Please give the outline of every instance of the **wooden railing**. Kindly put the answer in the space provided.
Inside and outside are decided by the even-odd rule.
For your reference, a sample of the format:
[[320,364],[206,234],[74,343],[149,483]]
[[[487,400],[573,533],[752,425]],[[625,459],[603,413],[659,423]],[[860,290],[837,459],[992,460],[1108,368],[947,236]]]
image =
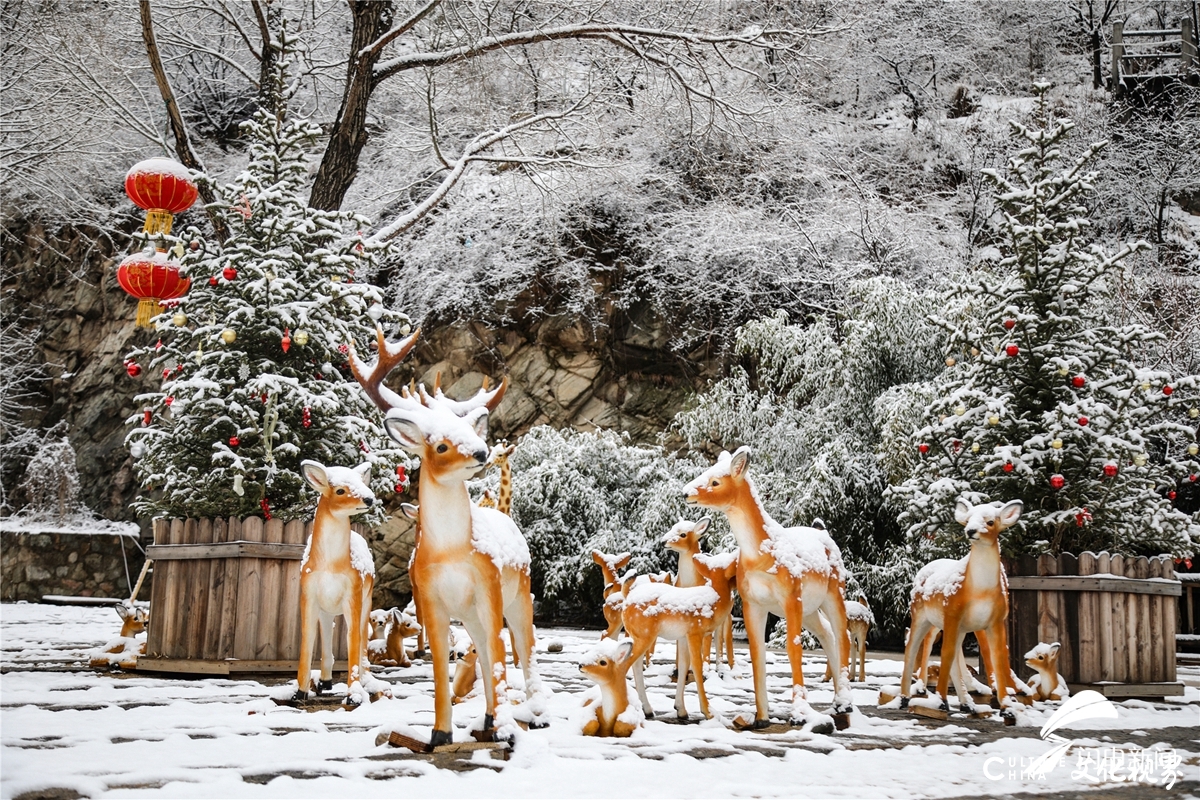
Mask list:
[[[1197,64],[1197,51],[1196,34],[1191,17],[1183,17],[1177,29],[1125,31],[1123,22],[1114,22],[1112,32],[1111,49],[1110,92],[1117,93],[1125,89],[1125,78],[1143,74],[1145,64],[1179,59],[1179,73],[1185,75],[1193,70]],[[1178,41],[1178,50],[1173,49]]]

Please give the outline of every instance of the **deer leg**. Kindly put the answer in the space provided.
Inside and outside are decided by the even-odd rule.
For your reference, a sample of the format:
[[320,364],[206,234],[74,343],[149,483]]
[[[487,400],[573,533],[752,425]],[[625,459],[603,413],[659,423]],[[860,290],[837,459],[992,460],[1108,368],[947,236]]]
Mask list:
[[948,697],[949,684],[953,680],[959,699],[959,703],[963,701],[964,689],[961,685],[961,679],[956,666],[956,658],[961,650],[962,641],[964,634],[959,628],[959,620],[947,614],[944,622],[941,655],[941,663],[937,688],[938,694],[942,701],[942,710],[949,710]]
[[726,616],[724,628],[726,651],[727,664],[730,669],[735,668],[734,641],[732,614]]
[[927,687],[929,676],[929,659],[940,628],[932,627],[921,641],[919,653],[920,660],[918,668],[918,678],[917,682],[919,687],[918,692],[923,695],[927,693]]
[[766,684],[765,653],[765,642],[767,613],[765,609],[743,599],[743,608],[751,658],[756,707],[756,725],[769,725],[768,698]]
[[859,661],[859,683],[866,683],[866,671],[865,667],[866,651],[866,633],[864,632],[858,637],[857,646]]
[[462,622],[475,645],[485,698],[485,710],[484,731],[493,730],[496,711],[497,679],[497,658],[499,662],[500,675],[503,675],[505,657],[498,630],[494,630],[484,618],[486,611],[480,614],[480,609],[474,609],[475,613],[463,615]]
[[1010,678],[1009,655],[1007,640],[1006,620],[1002,617],[998,622],[994,623],[984,636],[987,640],[991,666],[995,679],[996,696],[1003,711],[1011,705],[1009,697],[1013,689]]
[[796,585],[783,608],[787,633],[786,650],[790,664],[792,681],[791,703],[792,707],[789,720],[793,724],[804,724],[811,709],[807,704],[802,664],[803,654],[802,643],[802,631],[804,626],[803,603]]
[[901,707],[906,709],[911,693],[913,680],[912,678],[918,656],[923,652],[926,645],[926,639],[932,631],[932,624],[923,618],[914,613],[907,641],[906,640],[904,666],[901,676]]
[[334,662],[333,629],[334,615],[318,608],[318,617],[321,636],[321,665],[320,678],[322,690],[332,688],[332,670]]
[[311,670],[314,642],[318,625],[315,597],[305,590],[305,586],[302,581],[301,588],[301,638],[298,669],[297,674],[297,691],[293,699],[298,700],[306,700],[311,684]]
[[987,684],[997,698],[999,694],[992,664],[988,634],[986,630],[976,631],[976,636],[980,652],[980,665],[983,672],[983,682]]
[[642,705],[644,716],[648,719],[653,719],[655,715],[646,692],[643,671],[643,657],[649,648],[648,644],[635,637],[633,650],[630,657],[633,668],[636,689]]
[[[704,663],[707,659],[708,651],[702,647],[703,636],[699,635],[693,635],[688,638],[688,646],[690,657],[690,662],[694,671],[701,712],[706,719],[711,719],[712,715],[709,709],[704,683],[703,668]],[[686,710],[682,716],[686,716]]]
[[419,606],[422,622],[426,625],[427,635],[426,641],[433,668],[435,722],[430,741],[431,746],[452,743],[452,695],[450,683],[450,634],[448,613],[429,602]]
[[530,723],[530,728],[542,728],[550,725],[546,715],[546,695],[533,656],[534,630],[532,618],[532,596],[525,587],[509,610],[509,627],[514,653],[514,659],[519,655],[522,672],[525,682],[525,692],[533,718]]
[[350,705],[358,705],[364,701],[361,683],[363,651],[362,636],[364,630],[362,608],[362,592],[351,591],[344,605],[343,616],[347,631],[347,694],[344,702]]

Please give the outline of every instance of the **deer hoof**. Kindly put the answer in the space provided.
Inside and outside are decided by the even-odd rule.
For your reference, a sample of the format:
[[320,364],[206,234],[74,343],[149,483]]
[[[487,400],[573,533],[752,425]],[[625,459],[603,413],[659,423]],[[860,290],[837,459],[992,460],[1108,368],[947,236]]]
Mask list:
[[452,742],[451,732],[434,729],[431,734],[430,743],[431,748],[449,744],[453,743]]
[[292,701],[297,702],[302,702],[308,699],[308,693],[303,690],[297,690],[292,697]]
[[909,706],[909,697],[900,697],[900,709],[907,709]]
[[835,727],[833,720],[822,721],[815,724],[810,727],[810,732],[814,734],[827,735],[834,733]]
[[550,727],[550,723],[546,720],[534,718],[536,719],[531,720],[529,724],[529,729],[534,730],[546,729],[546,728]]
[[834,704],[832,711],[833,714],[848,714],[853,712],[854,708],[852,704]]
[[939,710],[949,713],[950,709],[948,702],[949,701],[943,700],[939,706]]
[[331,691],[333,687],[333,679],[326,680],[322,679],[317,682],[317,690],[318,694],[328,691]]

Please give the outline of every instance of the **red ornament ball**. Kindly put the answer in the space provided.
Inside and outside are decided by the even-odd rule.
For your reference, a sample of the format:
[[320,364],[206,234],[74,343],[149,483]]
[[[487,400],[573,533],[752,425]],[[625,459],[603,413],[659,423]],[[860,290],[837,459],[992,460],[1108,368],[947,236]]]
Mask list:
[[200,248],[200,242],[197,240],[192,240],[189,246],[192,251],[198,251]]
[[235,435],[230,437],[228,441],[230,447],[238,447],[240,443],[239,437]]
[[1015,344],[1010,344],[1004,349],[1009,357],[1016,357],[1019,353],[1019,347]]
[[164,399],[164,404],[168,406],[168,407],[172,405],[174,400],[173,396],[166,396]]
[[133,361],[130,361],[125,363],[125,370],[130,377],[138,377],[141,373],[142,369],[139,364]]
[[1173,490],[1172,490],[1167,493],[1167,498],[1172,501],[1176,499],[1177,493]]
[[918,449],[921,454],[925,454],[929,452],[930,448],[929,444],[925,443],[920,443]]
[[1162,393],[1166,396],[1170,396],[1173,392],[1173,387],[1169,384],[1163,386]]
[[1003,467],[1003,471],[1006,473],[1012,473],[1015,467],[1011,462],[1006,462]]
[[1004,321],[1003,325],[1006,330],[1012,330],[1016,324],[1015,320],[1010,318]]
[[1118,473],[1118,465],[1111,463],[1104,465],[1103,471],[1105,476],[1110,478],[1115,477]]
[[1193,474],[1189,476],[1189,481],[1193,483],[1197,481],[1198,476],[1195,474]]
[[237,277],[237,270],[233,267],[225,267],[222,272],[223,277],[228,281],[234,281]]
[[1065,478],[1060,474],[1055,474],[1050,477],[1049,481],[1051,486],[1054,490],[1060,490],[1065,484]]
[[1088,426],[1089,421],[1088,417],[1084,416],[1080,416],[1078,419],[1078,424],[1081,426]]
[[260,506],[263,512],[265,519],[269,521],[271,518],[269,503],[269,498],[263,498],[260,502]]
[[1077,375],[1072,378],[1072,385],[1076,388],[1080,388],[1084,387],[1086,383],[1086,378],[1082,375]]
[[218,284],[218,279],[214,276],[209,278],[208,282],[211,287],[216,287]]

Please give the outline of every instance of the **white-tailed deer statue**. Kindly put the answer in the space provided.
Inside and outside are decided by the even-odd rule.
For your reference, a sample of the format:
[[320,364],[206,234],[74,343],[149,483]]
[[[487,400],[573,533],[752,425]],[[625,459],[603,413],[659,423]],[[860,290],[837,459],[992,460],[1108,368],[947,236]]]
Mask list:
[[374,578],[374,564],[366,541],[350,528],[350,516],[369,510],[376,499],[366,482],[371,466],[365,463],[355,468],[326,467],[315,461],[301,461],[302,476],[319,494],[312,534],[306,546],[300,567],[301,642],[295,699],[302,700],[308,698],[314,642],[319,625],[321,636],[321,668],[318,692],[332,687],[334,652],[332,633],[333,620],[339,613],[345,618],[348,640],[347,704],[359,704],[366,697],[361,684],[367,659],[367,635]]
[[1036,700],[1061,700],[1069,697],[1070,692],[1066,682],[1057,671],[1057,664],[1061,645],[1057,642],[1049,644],[1040,643],[1025,654],[1026,664],[1035,670],[1036,674],[1027,682]]
[[910,632],[905,650],[905,665],[901,682],[901,707],[907,707],[912,685],[910,677],[932,642],[931,633],[942,630],[941,660],[937,688],[943,710],[948,711],[948,683],[953,680],[961,706],[974,711],[961,658],[961,645],[966,633],[975,632],[1002,709],[1007,712],[1011,688],[1006,622],[1008,610],[1007,583],[1000,557],[999,538],[1002,531],[1016,523],[1023,509],[1022,501],[998,502],[973,506],[961,499],[955,509],[955,520],[963,526],[971,544],[969,554],[961,559],[939,559],[929,563],[916,574],[912,591]]
[[[675,584],[684,588],[702,584],[702,580],[692,559],[694,555],[701,554],[700,538],[711,524],[711,520],[706,517],[698,521],[681,520],[663,537],[663,542],[666,547],[679,553]],[[716,646],[714,663],[720,668],[722,648],[725,647],[728,666],[732,668],[735,664],[732,632],[732,606],[730,612],[718,624],[711,637],[707,637],[703,645],[703,653],[706,660],[714,642]],[[683,668],[683,663],[677,663],[677,668]]]
[[[857,681],[865,682],[866,643],[870,627],[874,624],[874,617],[864,597],[860,596],[860,601],[846,601],[847,623],[851,649],[849,661],[851,681],[855,679],[857,658]],[[831,680],[833,672],[831,665],[827,664],[824,680]]]
[[620,571],[626,567],[631,559],[631,553],[625,552],[616,555],[604,553],[594,549],[591,554],[594,562],[600,567],[604,579],[603,596],[604,600],[603,613],[608,626],[602,638],[615,638],[621,627],[621,604],[623,596],[619,578]]
[[405,638],[419,634],[420,628],[414,617],[397,608],[386,610],[378,610],[371,612],[372,620],[375,624],[378,637],[368,642],[368,656],[371,664],[406,667],[411,665],[404,643]]
[[579,669],[598,686],[600,691],[600,701],[594,706],[594,716],[585,723],[582,733],[586,736],[627,738],[641,725],[642,715],[629,704],[628,695],[627,673],[634,660],[632,656],[633,644],[630,640],[619,643],[602,639],[595,649],[585,655]]
[[489,412],[499,404],[507,386],[507,379],[491,392],[485,388],[467,401],[448,400],[437,388],[431,396],[423,387],[397,394],[382,384],[385,376],[411,346],[419,332],[398,344],[389,344],[377,328],[379,360],[368,369],[351,348],[349,360],[353,374],[368,395],[385,414],[384,429],[405,450],[421,459],[419,483],[418,536],[409,569],[420,623],[425,627],[434,670],[435,718],[431,747],[452,742],[449,631],[451,617],[462,621],[477,649],[482,663],[486,704],[484,731],[493,734],[498,695],[506,696],[505,653],[500,634],[507,618],[525,678],[534,727],[544,726],[544,699],[533,661],[533,616],[528,545],[511,518],[493,509],[480,508],[471,503],[465,482],[479,472],[490,454],[485,441]]
[[716,463],[685,488],[686,502],[725,512],[740,549],[736,579],[742,601],[754,677],[756,705],[755,727],[769,726],[765,657],[765,631],[768,612],[785,619],[788,634],[787,647],[793,685],[790,721],[796,724],[807,724],[813,712],[807,701],[802,666],[801,629],[807,626],[822,644],[828,663],[840,666],[834,675],[834,714],[848,713],[852,708],[846,664],[849,648],[844,592],[844,568],[839,548],[825,531],[808,527],[784,528],[767,513],[758,498],[749,475],[750,450],[744,446],[731,455],[724,451]]

